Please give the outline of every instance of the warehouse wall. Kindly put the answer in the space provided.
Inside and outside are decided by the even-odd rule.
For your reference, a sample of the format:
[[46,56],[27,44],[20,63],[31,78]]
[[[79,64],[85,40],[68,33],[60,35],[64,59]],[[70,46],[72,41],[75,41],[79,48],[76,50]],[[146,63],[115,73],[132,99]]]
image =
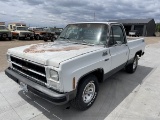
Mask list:
[[147,25],[147,29],[146,27],[147,31],[147,35],[145,36],[154,36],[155,34],[156,25],[154,19],[152,19]]

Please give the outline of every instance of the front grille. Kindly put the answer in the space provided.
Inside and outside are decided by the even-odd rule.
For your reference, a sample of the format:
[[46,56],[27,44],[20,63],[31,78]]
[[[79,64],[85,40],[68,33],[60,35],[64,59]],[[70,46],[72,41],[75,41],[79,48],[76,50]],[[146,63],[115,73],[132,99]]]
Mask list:
[[28,77],[34,78],[36,80],[42,82],[47,83],[46,77],[45,74],[45,69],[44,67],[30,62],[25,60],[23,60],[19,58],[11,56],[11,59],[13,68],[22,73]]

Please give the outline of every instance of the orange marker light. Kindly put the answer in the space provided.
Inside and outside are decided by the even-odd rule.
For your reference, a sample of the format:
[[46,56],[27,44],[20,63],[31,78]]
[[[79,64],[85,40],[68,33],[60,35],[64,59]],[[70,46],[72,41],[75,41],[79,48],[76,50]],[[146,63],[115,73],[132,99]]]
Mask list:
[[73,84],[72,88],[75,89],[75,78],[74,76],[73,81],[72,86]]

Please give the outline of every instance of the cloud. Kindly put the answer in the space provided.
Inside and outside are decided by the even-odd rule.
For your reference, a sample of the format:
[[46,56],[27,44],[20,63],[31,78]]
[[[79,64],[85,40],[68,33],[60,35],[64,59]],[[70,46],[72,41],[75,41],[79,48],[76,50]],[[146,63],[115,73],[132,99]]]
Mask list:
[[24,0],[24,2],[28,3],[30,5],[37,5],[44,4],[44,1],[42,0]]
[[[13,19],[18,21],[23,18],[27,18],[22,20],[26,21],[25,22],[33,25],[48,26],[64,26],[69,23],[76,22],[94,21],[94,12],[96,21],[107,21],[111,19],[140,18],[154,18],[156,22],[160,22],[160,7],[159,9],[160,1],[158,0],[148,0],[141,2],[138,0],[134,0],[130,1],[126,0],[100,0],[102,1],[96,0],[92,1],[88,0],[74,1],[76,0],[61,0],[63,1],[57,0],[22,0],[24,1],[19,0],[15,0],[14,2],[10,0],[5,0],[5,2],[1,0],[0,1],[1,6],[0,9],[0,16],[1,18],[6,20],[7,21],[12,18]],[[5,18],[4,16],[5,13]]]
[[7,13],[4,11],[0,11],[1,16],[2,15],[6,15]]

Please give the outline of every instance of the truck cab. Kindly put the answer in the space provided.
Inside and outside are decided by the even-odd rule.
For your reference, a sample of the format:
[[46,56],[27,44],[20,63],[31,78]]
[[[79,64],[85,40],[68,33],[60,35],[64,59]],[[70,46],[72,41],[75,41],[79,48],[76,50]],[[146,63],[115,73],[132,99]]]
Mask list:
[[13,38],[20,39],[24,39],[28,38],[32,40],[34,37],[34,33],[30,31],[28,31],[28,26],[27,28],[26,24],[22,23],[9,23],[8,25],[8,29],[11,30]]
[[36,40],[40,40],[44,39],[44,36],[49,32],[47,31],[43,28],[41,27],[29,27],[28,30],[33,32],[34,33],[34,37]]
[[44,41],[47,42],[49,40],[53,41],[57,39],[61,32],[62,32],[63,28],[59,28],[53,27],[55,28],[47,28],[44,30],[48,32],[47,33],[44,37]]

